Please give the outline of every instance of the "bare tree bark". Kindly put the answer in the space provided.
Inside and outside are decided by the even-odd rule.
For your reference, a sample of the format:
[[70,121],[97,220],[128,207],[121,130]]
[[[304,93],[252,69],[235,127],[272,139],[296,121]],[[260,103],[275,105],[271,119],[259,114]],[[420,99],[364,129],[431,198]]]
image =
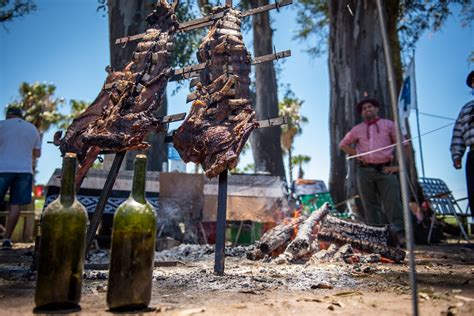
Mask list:
[[[134,41],[129,42],[125,45],[117,45],[114,43],[117,38],[143,33],[146,29],[145,17],[153,10],[156,0],[136,0],[132,1],[124,0],[109,0],[108,4],[109,22],[109,40],[111,65],[112,69],[117,70],[122,69],[130,60],[138,42]],[[167,161],[167,150],[164,140],[165,135],[162,134],[150,133],[147,140],[150,145],[148,152],[149,159],[148,166],[148,170],[161,171],[163,162]],[[131,151],[126,154],[124,167],[128,170],[133,169],[133,161],[136,151]],[[165,97],[163,104],[158,111],[157,116],[162,116],[167,114],[167,101]]]
[[[251,142],[255,166],[255,170],[265,172],[285,178],[285,173],[283,161],[283,155],[280,143],[281,131],[279,127],[254,130],[251,137]],[[278,100],[276,75],[273,63],[263,63],[255,66],[256,90],[256,99],[255,108],[258,121],[259,120],[276,117],[278,116]],[[273,53],[272,31],[268,12],[252,15],[253,38],[254,50],[254,57]],[[251,7],[256,7],[269,4],[269,0],[250,0]]]
[[[369,0],[350,0],[348,1],[328,1],[330,30],[329,45],[330,105],[329,122],[331,143],[330,148],[331,164],[329,184],[332,196],[336,203],[343,201],[357,194],[354,160],[347,161],[344,154],[338,147],[338,143],[351,128],[362,120],[357,112],[355,105],[365,94],[380,101],[381,105],[379,115],[392,120],[390,108],[387,71],[383,51],[382,38],[378,26],[378,15],[375,1]],[[387,19],[387,25],[392,51],[397,87],[401,87],[402,79],[402,68],[397,26],[399,0],[389,0],[384,3]],[[412,153],[409,163],[410,177],[413,187],[417,187],[417,173]]]

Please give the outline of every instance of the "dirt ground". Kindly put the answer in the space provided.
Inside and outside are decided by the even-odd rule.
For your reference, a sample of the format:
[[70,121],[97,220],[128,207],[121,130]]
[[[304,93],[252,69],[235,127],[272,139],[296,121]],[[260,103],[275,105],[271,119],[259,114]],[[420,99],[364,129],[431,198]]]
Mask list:
[[[279,264],[272,262],[250,261],[241,256],[226,257],[225,276],[213,275],[213,254],[206,248],[206,254],[197,260],[188,255],[195,249],[181,247],[189,260],[179,260],[176,266],[155,268],[151,309],[140,314],[148,315],[324,315],[329,314],[366,315],[373,312],[379,315],[410,315],[412,307],[408,275],[408,266],[404,264],[347,264],[340,262],[329,263]],[[416,254],[420,315],[474,315],[474,248],[465,244],[450,243],[438,245],[416,247]],[[32,254],[32,244],[16,245],[16,249],[0,252],[0,315],[30,315],[34,307],[33,297],[36,276],[30,269]],[[107,281],[107,270],[86,270],[79,315],[109,314],[105,301]]]

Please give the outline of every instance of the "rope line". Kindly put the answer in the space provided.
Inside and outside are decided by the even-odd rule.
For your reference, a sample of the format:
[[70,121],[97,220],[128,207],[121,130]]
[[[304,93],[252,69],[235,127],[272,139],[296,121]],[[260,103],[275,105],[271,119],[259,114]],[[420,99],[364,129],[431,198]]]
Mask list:
[[[363,156],[394,147],[398,145],[398,143],[395,143],[390,145],[383,147],[370,151],[350,156],[346,157],[346,160],[348,160]],[[423,137],[427,135],[435,132],[455,124],[454,123],[456,122],[452,122],[452,123],[447,124],[435,129],[414,137],[402,141],[402,144],[410,142],[412,140],[416,139],[420,137]]]
[[445,119],[447,120],[456,121],[456,119],[448,117],[441,116],[427,113],[421,112],[417,112],[422,115],[436,118]]

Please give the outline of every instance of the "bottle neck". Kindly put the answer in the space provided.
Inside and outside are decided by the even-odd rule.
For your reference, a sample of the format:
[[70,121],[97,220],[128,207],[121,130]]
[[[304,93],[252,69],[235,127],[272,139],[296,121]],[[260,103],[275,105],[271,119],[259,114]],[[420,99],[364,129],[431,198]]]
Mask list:
[[146,158],[136,158],[134,166],[134,173],[132,189],[131,195],[133,199],[140,203],[146,203],[145,198],[145,194],[146,172]]
[[74,202],[75,198],[75,187],[74,183],[75,181],[76,161],[76,157],[70,157],[66,156],[63,161],[62,173],[61,182],[60,197],[60,201],[63,206],[67,207],[71,206]]

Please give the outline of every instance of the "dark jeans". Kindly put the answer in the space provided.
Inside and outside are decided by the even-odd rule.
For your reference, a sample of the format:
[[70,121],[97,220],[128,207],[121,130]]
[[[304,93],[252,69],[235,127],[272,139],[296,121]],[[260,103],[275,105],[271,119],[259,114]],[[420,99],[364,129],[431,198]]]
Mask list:
[[403,209],[401,199],[400,187],[397,174],[385,174],[379,168],[358,166],[357,169],[357,180],[359,192],[365,215],[367,224],[372,225],[385,225],[389,224],[393,230],[400,232],[404,232]]
[[0,201],[4,202],[3,201],[7,192],[8,188],[10,188],[10,198],[9,203],[13,205],[25,205],[31,203],[32,185],[32,173],[0,173]]
[[474,217],[474,151],[472,150],[467,155],[465,171],[466,169],[466,176],[467,184],[468,198],[471,215]]

